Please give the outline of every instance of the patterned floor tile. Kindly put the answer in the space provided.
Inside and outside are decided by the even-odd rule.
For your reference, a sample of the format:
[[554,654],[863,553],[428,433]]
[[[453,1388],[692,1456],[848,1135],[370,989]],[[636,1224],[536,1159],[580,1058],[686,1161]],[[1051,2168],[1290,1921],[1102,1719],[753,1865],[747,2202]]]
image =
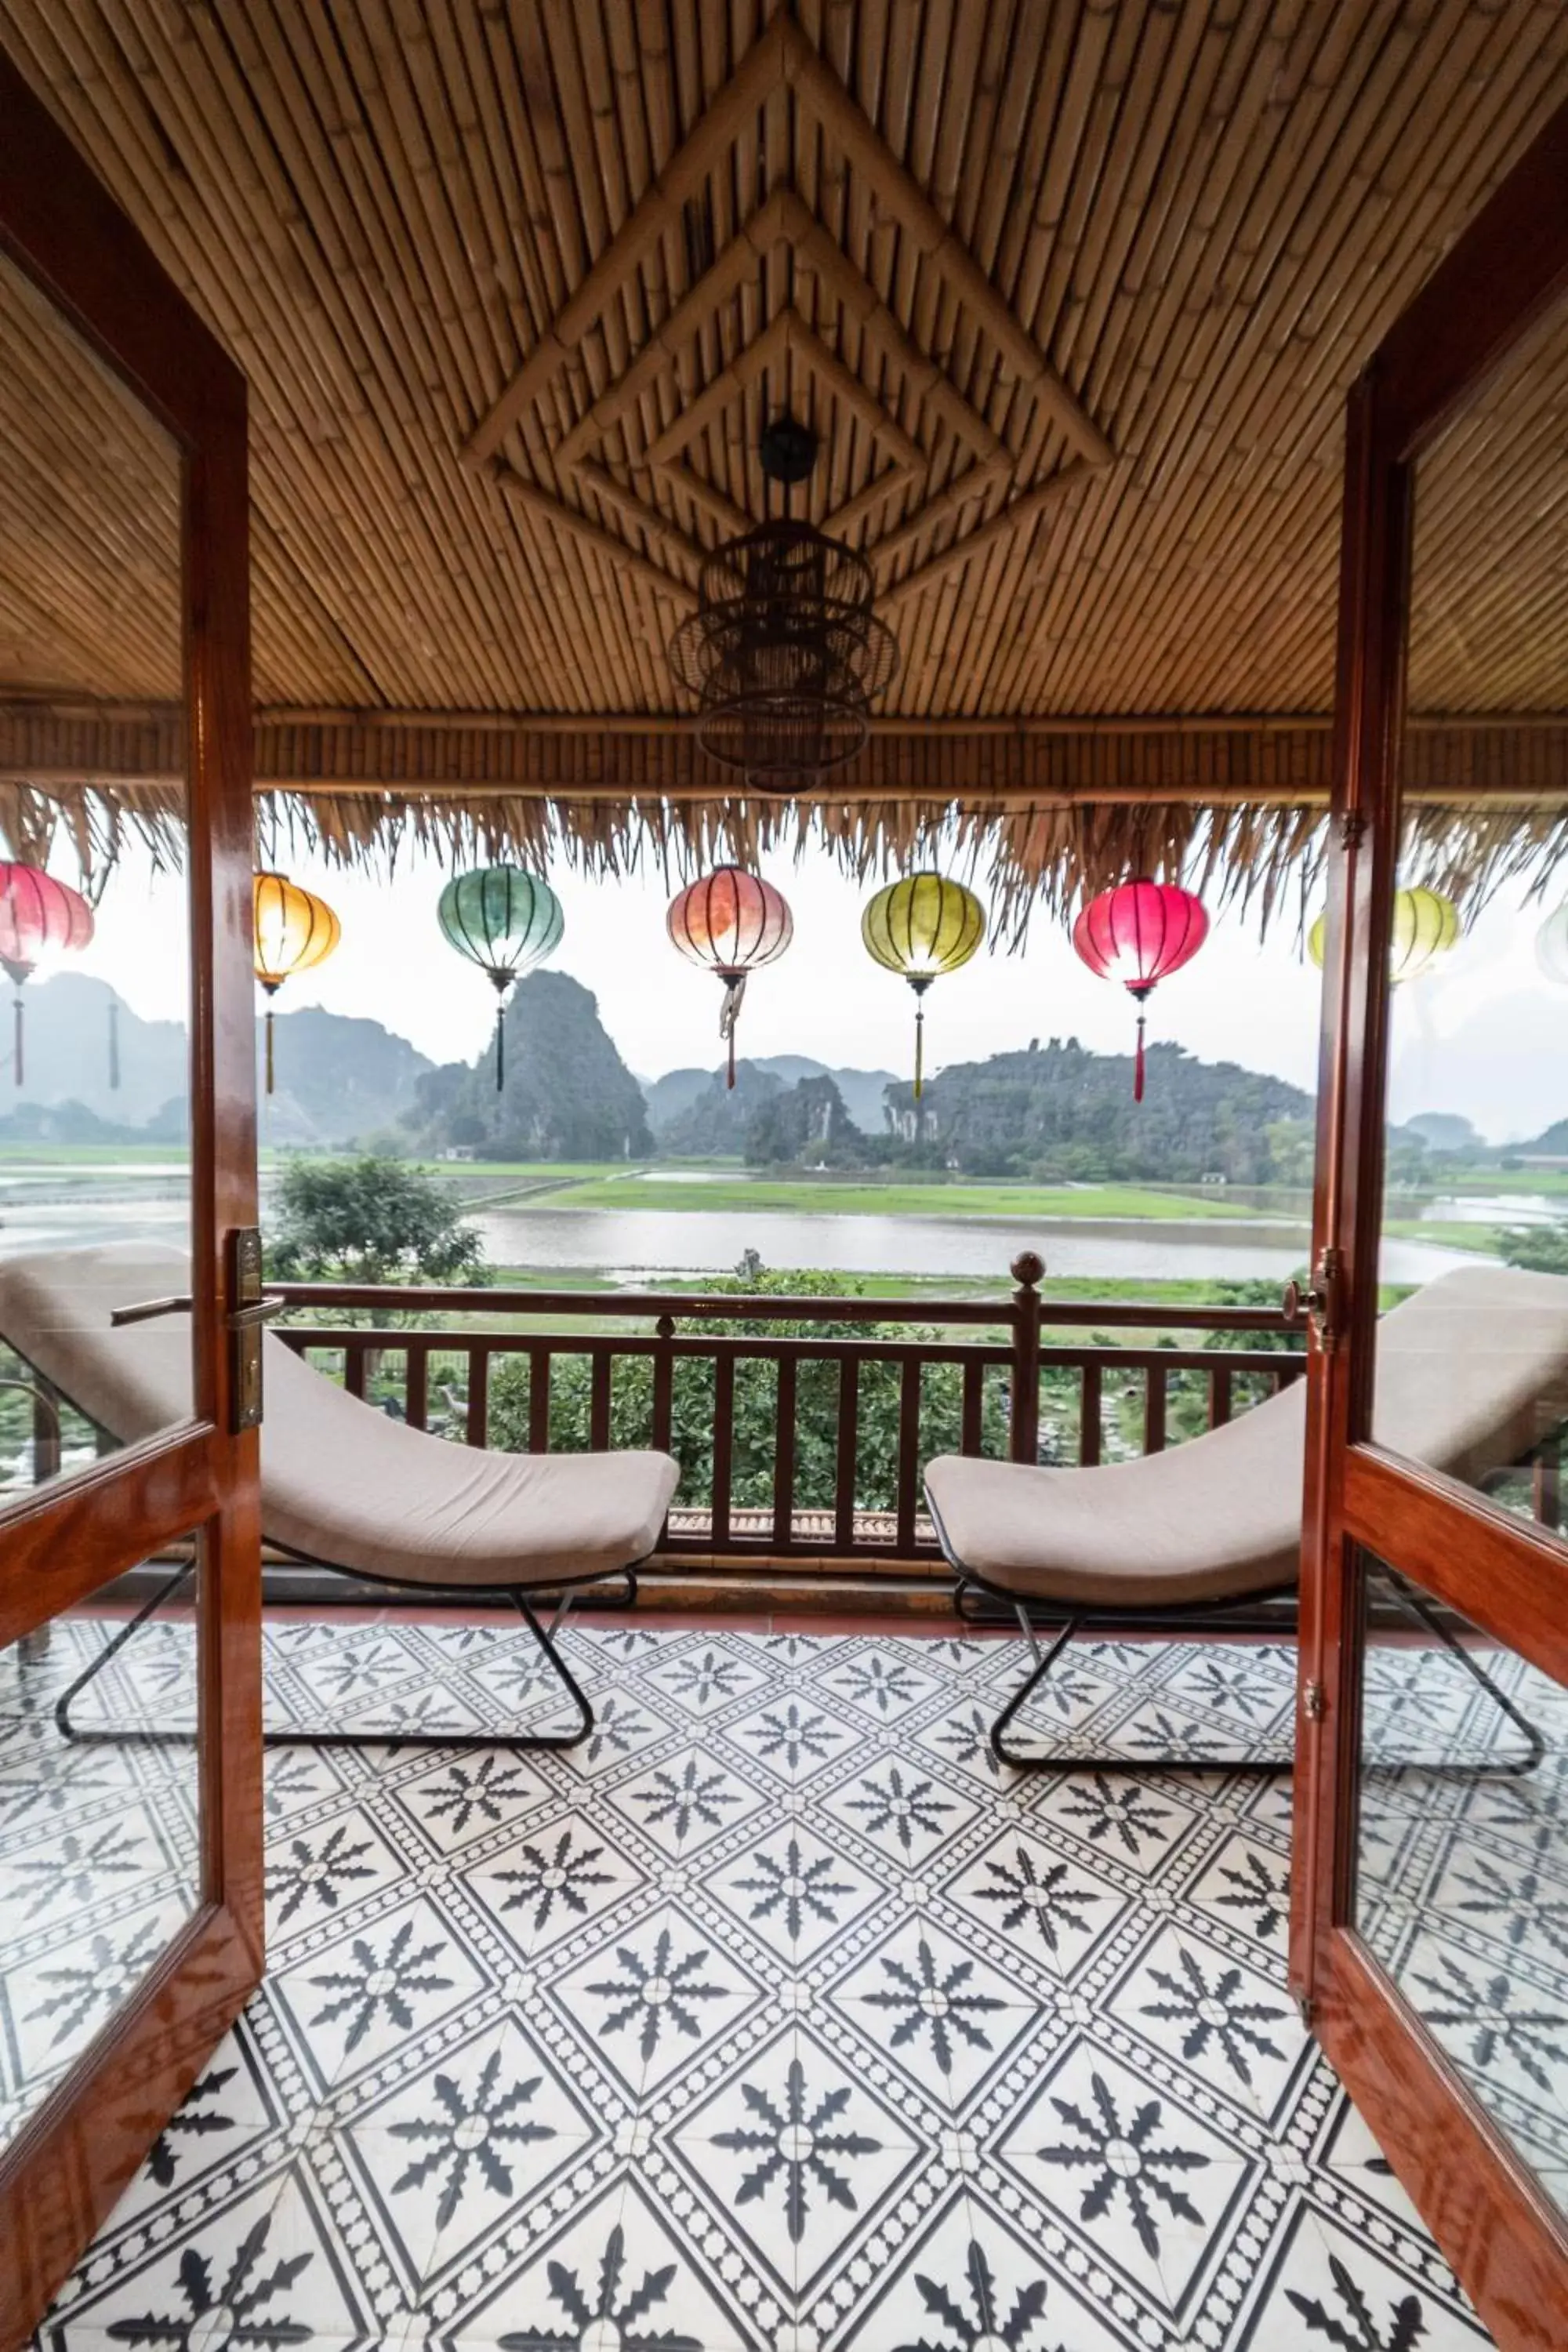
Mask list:
[[[699,1631],[612,1618],[565,1637],[598,1714],[593,1738],[567,1754],[521,1753],[513,1736],[552,1696],[510,1625],[457,1617],[344,1624],[295,1618],[268,1628],[268,1707],[294,1719],[482,1724],[497,1744],[278,1749],[267,1760],[270,1973],[67,2284],[39,2341],[52,2352],[384,2346],[400,2352],[1460,2352],[1486,2342],[1406,2198],[1298,2022],[1284,1979],[1291,1826],[1289,1786],[1242,1770],[1015,1772],[990,1753],[989,1723],[1026,1662],[1016,1639],[828,1629]],[[191,1795],[163,1750],[59,1749],[46,1732],[50,1693],[102,1635],[89,1627],[45,1669],[0,1664],[0,2124],[89,2037],[179,1915],[163,1902],[195,1851]],[[1384,1932],[1458,2057],[1491,2085],[1500,2116],[1558,2177],[1568,2025],[1562,2018],[1568,1789],[1551,1759],[1532,1784],[1383,1773],[1363,1828],[1370,1932]],[[1077,1643],[1036,1711],[1042,1738],[1247,1744],[1289,1723],[1294,1665],[1279,1649],[1130,1640]],[[189,1657],[183,1634],[121,1660],[99,1696],[122,1711],[175,1703]],[[1421,1736],[1469,1736],[1460,1692],[1394,1661],[1386,1703],[1418,1692]]]
[[1034,2005],[1020,2003],[1015,1985],[933,1920],[900,1921],[889,1937],[836,1981],[826,1999],[868,2045],[883,2054],[935,2105],[957,2113],[1032,2030],[1037,2014]]
[[565,2021],[584,2034],[633,2099],[659,2089],[676,2074],[725,2038],[766,1999],[763,1982],[745,1971],[695,1920],[672,1904],[664,1904],[611,1932],[598,1948],[551,1983],[548,1995]]
[[1040,2212],[1056,2217],[1088,2254],[1140,2295],[1184,2321],[1199,2275],[1242,2210],[1258,2168],[1243,2140],[1189,2105],[1152,2090],[1148,2078],[1088,2038],[1074,2039],[992,2147],[996,2168]]

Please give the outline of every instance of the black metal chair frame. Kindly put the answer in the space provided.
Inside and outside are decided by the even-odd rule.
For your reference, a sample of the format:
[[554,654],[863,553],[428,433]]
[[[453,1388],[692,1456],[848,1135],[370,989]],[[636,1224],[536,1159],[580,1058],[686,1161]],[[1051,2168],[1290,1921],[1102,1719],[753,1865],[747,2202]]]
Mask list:
[[[1003,1603],[1014,1612],[1032,1654],[1032,1670],[989,1728],[989,1747],[997,1761],[1016,1769],[1063,1770],[1111,1768],[1121,1772],[1247,1770],[1271,1776],[1290,1774],[1295,1757],[1217,1758],[1170,1753],[1123,1757],[1097,1753],[1025,1754],[1006,1744],[1009,1730],[1075,1635],[1082,1632],[1194,1633],[1218,1627],[1267,1602],[1296,1598],[1295,1581],[1237,1595],[1234,1601],[1214,1600],[1138,1609],[1126,1606],[1100,1609],[1064,1603],[1047,1613],[1058,1629],[1045,1648],[1028,1600],[977,1573],[956,1556],[928,1490],[926,1501],[938,1540],[955,1578],[954,1610],[967,1622],[981,1622],[968,1599],[975,1593]],[[1547,1752],[1544,1738],[1414,1587],[1385,1565],[1379,1571],[1406,1614],[1454,1656],[1525,1741],[1525,1755],[1481,1764],[1409,1765],[1432,1778],[1472,1778],[1497,1773],[1519,1778],[1536,1769]],[[1293,1633],[1294,1625],[1282,1622],[1279,1631]]]
[[[579,1727],[568,1733],[529,1735],[508,1739],[482,1731],[412,1732],[263,1730],[265,1746],[361,1746],[426,1745],[458,1748],[507,1746],[532,1751],[572,1748],[591,1735],[595,1722],[593,1707],[564,1661],[556,1641],[578,1590],[625,1579],[626,1592],[603,1605],[619,1609],[636,1606],[638,1571],[647,1556],[619,1569],[580,1579],[554,1579],[533,1587],[495,1585],[466,1586],[361,1570],[272,1542],[271,1549],[356,1581],[422,1593],[433,1601],[447,1598],[493,1602],[499,1592],[515,1607],[575,1711]],[[72,1744],[166,1745],[189,1744],[198,1737],[195,1730],[158,1729],[122,1730],[108,1727],[81,1727],[71,1720],[71,1705],[148,1621],[195,1572],[198,1559],[194,1556],[175,1569],[56,1701],[53,1718],[62,1738]],[[527,1596],[531,1592],[559,1596],[547,1625],[542,1624]],[[80,1412],[54,1383],[46,1383],[58,1430],[60,1402]],[[31,1381],[3,1382],[35,1392]]]
[[[624,1577],[627,1592],[608,1606],[634,1606],[637,1591],[637,1571],[643,1562],[580,1580],[558,1580],[543,1587],[463,1586],[368,1573],[322,1560],[331,1572],[369,1584],[392,1586],[441,1599],[493,1601],[499,1593],[514,1606],[577,1715],[577,1727],[569,1732],[531,1734],[509,1738],[492,1731],[434,1730],[428,1732],[338,1728],[326,1732],[290,1728],[263,1730],[267,1746],[377,1746],[427,1745],[444,1748],[510,1747],[521,1750],[563,1750],[579,1745],[595,1729],[595,1710],[564,1660],[557,1641],[577,1591]],[[193,1729],[128,1729],[77,1724],[71,1717],[72,1703],[89,1686],[138,1631],[196,1570],[195,1557],[180,1564],[55,1702],[54,1719],[62,1738],[74,1744],[163,1745],[188,1744],[198,1736]],[[542,1591],[558,1596],[548,1623],[542,1623],[526,1595]]]

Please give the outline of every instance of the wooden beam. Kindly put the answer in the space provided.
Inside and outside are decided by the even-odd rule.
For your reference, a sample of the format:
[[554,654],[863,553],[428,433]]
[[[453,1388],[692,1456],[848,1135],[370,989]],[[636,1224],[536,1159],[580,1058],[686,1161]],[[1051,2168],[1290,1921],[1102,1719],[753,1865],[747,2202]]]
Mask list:
[[[866,751],[832,780],[832,803],[954,801],[984,807],[1145,803],[1315,805],[1327,801],[1331,739],[1326,714],[1082,715],[1047,719],[875,722]],[[705,800],[732,797],[733,777],[703,757],[690,719],[618,714],[586,719],[561,713],[265,708],[256,714],[257,789],[328,794],[379,791],[475,801],[487,796]],[[167,786],[183,774],[181,716],[174,706],[0,700],[0,784]],[[1568,713],[1458,716],[1418,715],[1408,729],[1407,792],[1414,802],[1568,807]]]

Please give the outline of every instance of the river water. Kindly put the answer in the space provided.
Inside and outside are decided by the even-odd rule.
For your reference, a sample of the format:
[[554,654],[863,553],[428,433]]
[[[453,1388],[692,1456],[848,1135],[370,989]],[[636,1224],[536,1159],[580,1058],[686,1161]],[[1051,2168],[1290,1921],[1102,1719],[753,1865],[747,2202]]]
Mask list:
[[[1268,1218],[1170,1220],[889,1215],[731,1209],[710,1212],[518,1206],[483,1212],[476,1220],[492,1263],[551,1272],[602,1271],[630,1284],[652,1277],[730,1272],[751,1248],[769,1265],[875,1275],[1001,1278],[1020,1249],[1037,1250],[1054,1276],[1100,1279],[1286,1279],[1302,1265],[1310,1243],[1305,1224]],[[183,1242],[186,1226],[184,1169],[171,1167],[7,1171],[0,1178],[0,1256],[111,1239]],[[1437,1244],[1393,1238],[1384,1245],[1383,1276],[1390,1283],[1418,1284],[1472,1259],[1468,1254]]]

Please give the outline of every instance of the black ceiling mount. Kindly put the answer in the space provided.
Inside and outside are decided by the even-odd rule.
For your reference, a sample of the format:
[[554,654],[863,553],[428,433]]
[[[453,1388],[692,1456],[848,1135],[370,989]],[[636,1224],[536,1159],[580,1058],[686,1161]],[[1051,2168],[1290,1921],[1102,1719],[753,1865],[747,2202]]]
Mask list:
[[763,428],[758,447],[763,471],[771,479],[790,487],[805,479],[813,468],[819,446],[816,435],[812,428],[786,412],[771,420]]

